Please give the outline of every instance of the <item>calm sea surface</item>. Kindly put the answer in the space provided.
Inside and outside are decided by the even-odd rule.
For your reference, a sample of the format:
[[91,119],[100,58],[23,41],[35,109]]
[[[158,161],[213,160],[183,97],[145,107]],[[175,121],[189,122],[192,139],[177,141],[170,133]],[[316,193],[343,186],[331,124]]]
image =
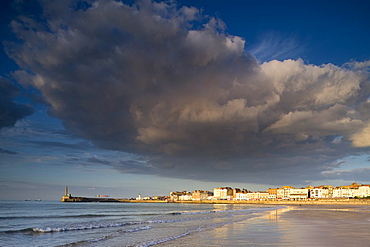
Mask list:
[[255,205],[219,205],[197,204],[155,203],[64,203],[56,201],[0,201],[0,246],[148,246],[168,244],[172,242],[178,242],[184,237],[196,236],[201,238],[209,232],[258,217],[282,207]]

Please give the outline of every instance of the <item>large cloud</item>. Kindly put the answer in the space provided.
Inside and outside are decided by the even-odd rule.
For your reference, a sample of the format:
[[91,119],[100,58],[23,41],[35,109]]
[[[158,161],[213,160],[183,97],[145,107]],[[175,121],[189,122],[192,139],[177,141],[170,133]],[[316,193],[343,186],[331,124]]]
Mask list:
[[[39,90],[50,105],[51,113],[64,121],[66,128],[78,135],[91,140],[97,145],[109,149],[128,151],[145,156],[151,165],[150,172],[168,176],[185,176],[204,179],[204,173],[214,174],[213,179],[221,179],[217,174],[239,175],[238,180],[243,180],[248,176],[257,179],[264,176],[260,173],[261,169],[281,169],[283,175],[303,170],[310,176],[331,168],[323,166],[349,152],[349,140],[353,140],[355,146],[369,146],[366,142],[360,140],[359,133],[368,132],[369,104],[368,62],[347,64],[341,68],[330,64],[319,66],[307,65],[301,60],[270,61],[259,65],[256,59],[244,50],[244,39],[226,33],[222,21],[202,15],[197,9],[189,7],[179,7],[172,3],[140,1],[130,6],[117,1],[99,0],[90,3],[80,4],[57,4],[47,1],[43,2],[44,12],[40,22],[23,16],[12,22],[13,30],[22,42],[8,44],[7,53],[25,70],[14,72],[15,77],[24,85],[31,85]],[[303,162],[296,157],[305,157]]]

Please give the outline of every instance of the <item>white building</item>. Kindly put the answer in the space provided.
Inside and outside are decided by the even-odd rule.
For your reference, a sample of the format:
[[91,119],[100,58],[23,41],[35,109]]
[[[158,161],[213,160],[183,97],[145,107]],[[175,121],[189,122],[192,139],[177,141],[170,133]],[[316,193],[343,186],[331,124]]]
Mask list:
[[338,187],[333,189],[333,198],[352,198],[356,196],[358,196],[358,189],[355,189],[347,188]]
[[333,198],[350,198],[359,197],[361,198],[370,196],[370,186],[368,185],[361,185],[355,186],[351,185],[353,186],[344,186],[338,187],[333,189]]
[[[192,194],[191,192],[183,191],[179,192],[177,191],[175,192],[171,192],[170,195],[170,200],[175,201],[184,201],[191,200]],[[190,194],[190,198],[189,200],[189,196]]]
[[333,190],[332,187],[328,187],[320,186],[321,187],[316,187],[312,189],[310,189],[310,198],[316,198],[314,199],[323,198],[332,198],[333,194]]
[[192,193],[190,192],[185,192],[187,193],[182,193],[184,194],[180,195],[178,200],[181,201],[191,201],[192,199]]
[[281,188],[277,189],[277,196],[276,194],[277,199],[290,199],[290,193],[292,189],[296,189],[294,187],[288,186],[284,186]]
[[246,194],[247,200],[267,200],[269,197],[269,193],[267,192],[251,192]]
[[[293,187],[289,186],[283,186],[282,188],[278,188],[276,191],[276,198],[279,199],[291,199],[296,200],[307,199],[309,194],[309,189],[301,188],[302,189],[297,189]],[[271,193],[272,189],[269,189],[270,193],[269,192],[270,196],[275,194]]]
[[276,200],[277,199],[277,195],[275,194],[269,194],[269,197],[267,197],[271,200]]
[[369,197],[370,195],[370,186],[368,185],[361,185],[360,187],[359,185],[358,192],[358,197]]
[[213,193],[209,191],[198,190],[194,190],[196,191],[193,191],[192,196],[192,200],[194,201],[198,201],[209,200],[209,198],[213,196]]
[[214,188],[213,194],[214,192],[213,198],[216,200],[228,200],[232,199],[233,195],[233,189],[230,187],[220,187],[218,188]]
[[241,191],[234,194],[234,200],[265,200],[269,199],[269,193],[267,192],[251,192]]
[[236,192],[235,195],[234,200],[248,200],[247,197],[247,192]]
[[290,191],[289,198],[294,200],[298,200],[307,199],[308,197],[309,190],[307,189],[301,188],[303,189],[290,189]]

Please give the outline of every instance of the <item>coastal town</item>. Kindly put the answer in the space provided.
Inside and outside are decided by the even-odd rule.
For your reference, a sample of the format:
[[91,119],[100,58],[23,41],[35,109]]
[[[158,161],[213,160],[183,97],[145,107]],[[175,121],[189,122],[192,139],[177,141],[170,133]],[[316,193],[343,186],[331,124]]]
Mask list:
[[[298,200],[321,199],[345,199],[370,198],[370,185],[366,184],[361,184],[353,183],[349,185],[335,187],[328,185],[316,186],[318,187],[310,186],[303,188],[297,188],[290,186],[284,186],[280,188],[270,188],[266,191],[260,191],[254,192],[243,189],[224,187],[214,188],[213,191],[195,190],[193,192],[181,191],[171,192],[169,198],[161,198],[173,201],[207,201],[217,200],[252,201],[275,200]],[[148,197],[142,198],[140,196],[135,200],[149,200],[158,199],[157,197],[153,198]]]
[[370,198],[370,184],[362,184],[352,183],[351,185],[347,185],[335,187],[329,185],[315,186],[309,186],[305,188],[297,188],[290,186],[285,186],[278,188],[270,188],[266,191],[257,191],[253,192],[246,189],[242,189],[229,187],[222,187],[214,188],[213,191],[202,190],[186,191],[176,191],[172,192],[167,196],[150,196],[143,197],[139,195],[135,198],[121,198],[112,198],[107,195],[97,195],[93,198],[72,196],[68,191],[68,186],[65,190],[65,194],[60,201],[65,202],[184,202],[217,203],[246,203],[267,202],[300,201],[298,202],[315,200],[318,201],[325,201],[329,200],[340,201],[352,199],[367,199],[368,202]]

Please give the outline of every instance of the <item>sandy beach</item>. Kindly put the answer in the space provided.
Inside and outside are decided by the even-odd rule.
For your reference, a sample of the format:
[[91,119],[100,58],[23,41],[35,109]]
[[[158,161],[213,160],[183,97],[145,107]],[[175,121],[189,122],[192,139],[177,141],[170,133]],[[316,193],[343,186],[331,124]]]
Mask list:
[[314,206],[292,207],[286,212],[281,214],[277,220],[279,228],[282,233],[281,243],[289,245],[290,242],[296,246],[370,246],[370,236],[369,232],[370,226],[370,207],[350,206],[339,206],[318,205]]
[[296,206],[294,205],[271,211],[268,213],[263,213],[258,217],[228,225],[202,233],[202,237],[196,235],[188,236],[158,246],[334,246],[370,246],[370,206],[324,205],[308,205]]

